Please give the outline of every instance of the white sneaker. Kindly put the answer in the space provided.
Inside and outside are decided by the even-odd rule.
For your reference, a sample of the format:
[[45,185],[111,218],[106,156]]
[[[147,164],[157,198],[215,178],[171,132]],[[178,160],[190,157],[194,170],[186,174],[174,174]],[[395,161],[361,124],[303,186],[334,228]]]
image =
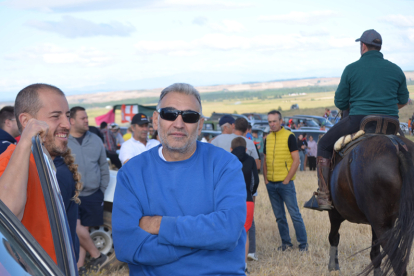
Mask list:
[[258,256],[257,258],[256,253],[250,253],[247,255],[247,259],[253,261],[251,260],[258,261]]

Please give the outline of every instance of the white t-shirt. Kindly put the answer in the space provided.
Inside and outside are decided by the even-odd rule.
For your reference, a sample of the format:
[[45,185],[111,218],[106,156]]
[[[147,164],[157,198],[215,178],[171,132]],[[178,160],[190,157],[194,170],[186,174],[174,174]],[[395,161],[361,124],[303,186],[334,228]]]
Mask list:
[[122,163],[122,164],[129,159],[142,153],[160,144],[161,143],[157,140],[153,139],[148,140],[146,144],[147,145],[145,145],[139,141],[135,140],[132,136],[131,139],[128,140],[122,144],[119,155],[119,158]]

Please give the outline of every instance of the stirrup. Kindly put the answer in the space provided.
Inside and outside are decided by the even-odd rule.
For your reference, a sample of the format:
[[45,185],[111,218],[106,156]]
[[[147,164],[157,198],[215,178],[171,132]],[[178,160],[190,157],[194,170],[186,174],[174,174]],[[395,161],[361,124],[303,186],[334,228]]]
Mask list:
[[323,211],[328,211],[333,209],[334,208],[333,205],[319,205],[316,198],[317,192],[314,192],[314,193],[310,200],[306,202],[305,203],[303,207],[306,208],[314,210]]

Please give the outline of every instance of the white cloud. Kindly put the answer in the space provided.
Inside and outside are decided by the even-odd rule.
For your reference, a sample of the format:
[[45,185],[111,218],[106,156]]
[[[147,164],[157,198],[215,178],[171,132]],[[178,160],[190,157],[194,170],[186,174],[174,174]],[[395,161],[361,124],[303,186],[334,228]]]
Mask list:
[[302,12],[294,11],[287,14],[277,15],[265,16],[261,16],[257,19],[260,21],[269,22],[277,22],[293,24],[313,24],[318,23],[326,19],[337,15],[337,13],[333,11],[329,10],[323,11]]
[[339,37],[327,36],[322,39],[319,37],[308,37],[300,34],[282,35],[260,35],[252,37],[246,37],[238,35],[230,35],[213,33],[191,41],[139,41],[135,46],[140,53],[149,54],[158,54],[177,55],[177,53],[191,52],[186,55],[194,55],[201,52],[206,49],[223,51],[236,50],[248,50],[264,52],[271,52],[289,50],[323,50],[333,48],[340,48],[354,46],[354,38],[348,37]]
[[414,27],[414,16],[406,16],[399,14],[397,15],[391,15],[385,16],[380,18],[380,21],[386,22],[391,24],[397,27],[404,27],[402,28],[410,27]]
[[114,21],[108,24],[100,23],[99,24],[83,19],[77,18],[67,15],[62,17],[62,21],[46,21],[30,20],[25,24],[40,30],[52,32],[57,33],[66,37],[71,38],[83,37],[104,36],[128,36],[137,29],[130,25],[123,25],[122,23]]
[[104,52],[92,47],[84,47],[77,49],[70,49],[57,46],[53,44],[43,44],[36,47],[25,49],[24,51],[12,54],[6,55],[5,58],[11,60],[32,60],[39,61],[43,62],[47,64],[75,64],[82,67],[93,67],[102,66],[109,63],[113,60],[113,55]]
[[4,5],[18,9],[35,10],[46,12],[77,12],[102,10],[125,9],[154,8],[158,8],[163,9],[167,8],[190,9],[227,9],[242,8],[251,6],[251,4],[240,3],[236,1],[233,2],[221,0],[138,0],[134,1],[130,0],[119,0],[115,1],[111,0],[42,0],[6,0],[0,5]]
[[221,20],[223,21],[217,23],[213,23],[209,24],[209,26],[212,30],[220,32],[231,33],[239,33],[245,30],[245,29],[244,25],[237,21],[231,20]]
[[195,18],[194,18],[192,22],[193,24],[202,26],[206,24],[207,24],[208,20],[206,17],[200,16]]

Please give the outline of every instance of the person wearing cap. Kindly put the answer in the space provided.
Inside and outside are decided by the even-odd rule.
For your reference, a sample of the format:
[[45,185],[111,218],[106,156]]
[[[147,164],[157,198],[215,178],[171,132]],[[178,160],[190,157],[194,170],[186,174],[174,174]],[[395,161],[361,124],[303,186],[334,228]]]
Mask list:
[[241,163],[236,156],[210,144],[197,141],[203,126],[202,106],[199,92],[191,85],[183,83],[176,83],[164,89],[161,93],[158,104],[153,116],[154,128],[158,130],[162,145],[153,148],[133,158],[125,164],[118,173],[116,189],[113,203],[112,230],[115,251],[117,259],[128,264],[130,275],[245,275],[245,250],[246,232],[244,226],[247,217],[246,206],[246,190]]
[[112,123],[111,126],[111,130],[114,134],[116,138],[116,145],[119,147],[125,142],[122,135],[120,131],[120,128],[118,124],[114,123]]
[[219,120],[219,124],[222,130],[222,134],[221,134],[214,138],[211,142],[214,146],[220,147],[229,152],[231,152],[231,141],[237,137],[241,137],[245,138],[247,145],[247,154],[251,156],[255,159],[258,169],[260,169],[260,161],[258,152],[255,146],[253,141],[245,137],[247,131],[248,125],[248,121],[244,118],[239,118],[236,120],[230,115],[225,115]]
[[319,191],[316,193],[319,206],[316,210],[329,210],[333,208],[328,187],[329,187],[329,176],[330,166],[334,143],[341,137],[345,135],[357,132],[359,129],[361,120],[367,115],[376,114],[380,114],[392,116],[398,118],[399,109],[407,104],[409,93],[407,89],[406,78],[400,67],[384,58],[382,53],[380,52],[383,41],[381,35],[376,31],[371,29],[364,32],[360,38],[356,39],[356,42],[360,42],[360,48],[361,58],[357,61],[347,66],[344,71],[341,77],[340,83],[335,93],[335,105],[341,110],[349,110],[349,116],[341,120],[330,129],[318,142],[317,157],[317,168]]
[[149,121],[146,115],[142,113],[139,113],[134,115],[131,122],[131,126],[133,133],[132,138],[122,144],[119,155],[119,159],[121,160],[122,164],[124,164],[133,157],[138,155],[160,144],[157,140],[153,139],[147,140],[148,134],[149,128],[148,130]]

